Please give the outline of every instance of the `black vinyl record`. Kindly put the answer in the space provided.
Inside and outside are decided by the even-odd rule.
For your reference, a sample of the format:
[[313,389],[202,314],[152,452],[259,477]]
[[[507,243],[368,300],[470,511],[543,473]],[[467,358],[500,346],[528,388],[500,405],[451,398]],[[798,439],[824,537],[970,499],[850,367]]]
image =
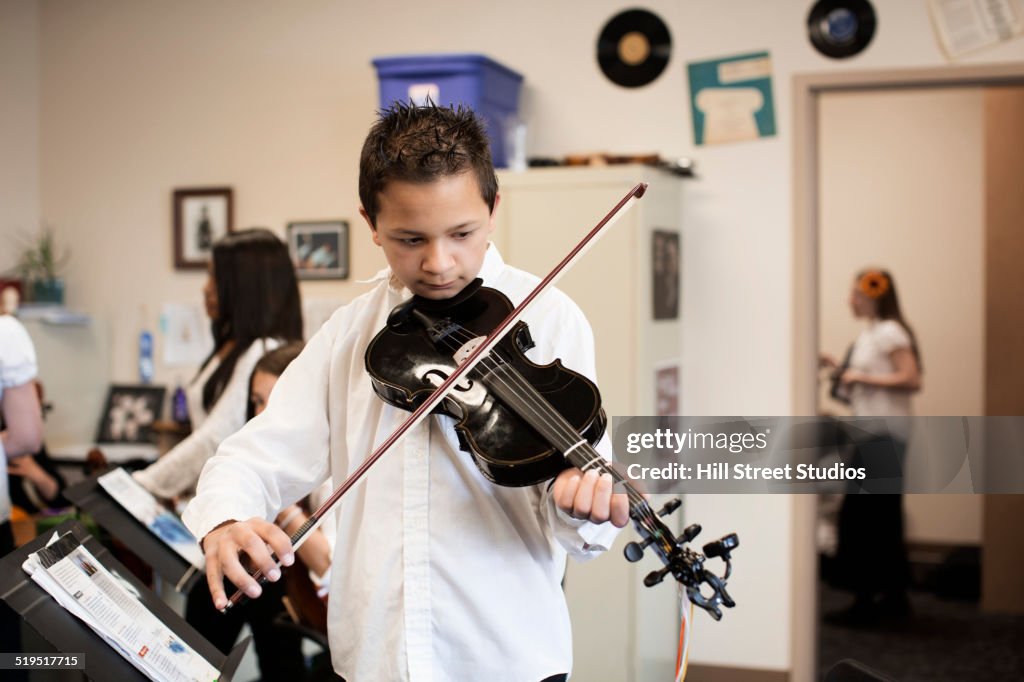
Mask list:
[[862,51],[871,41],[875,32],[877,21],[874,9],[868,0],[818,0],[812,8],[807,19],[809,37],[812,44],[820,53],[831,58],[841,59],[855,55]]
[[618,14],[608,21],[600,33],[597,45],[597,61],[602,71],[612,82],[625,87],[640,87],[653,81],[662,73],[668,64],[671,52],[671,38],[665,23],[656,15],[646,10],[632,9]]

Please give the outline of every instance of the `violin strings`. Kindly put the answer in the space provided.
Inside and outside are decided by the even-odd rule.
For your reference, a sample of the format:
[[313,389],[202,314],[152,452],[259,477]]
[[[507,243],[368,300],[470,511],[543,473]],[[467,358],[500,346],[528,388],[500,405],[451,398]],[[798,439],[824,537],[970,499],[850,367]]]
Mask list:
[[[556,419],[551,417],[552,408],[520,374],[496,352],[481,359],[481,364],[488,366],[496,381],[509,388],[522,401],[521,406],[533,412],[535,418],[568,442],[580,436],[561,416],[555,413]],[[593,464],[612,475],[614,479],[625,483],[628,497],[631,501],[636,520],[640,523],[651,536],[659,540],[665,541],[664,535],[652,510],[646,500],[613,469],[609,468],[603,457],[587,443],[587,448],[594,454],[582,463],[585,468],[588,463]],[[448,339],[456,333],[460,335],[463,344],[476,338],[463,328],[459,328],[441,340],[453,352],[462,346],[453,345]],[[511,377],[513,383],[519,384],[519,394],[515,390],[515,386],[503,379],[502,375]],[[671,551],[671,547],[664,547],[665,551]]]
[[[523,395],[517,396],[523,400],[522,407],[532,411],[536,419],[547,422],[544,425],[561,432],[557,435],[561,435],[569,441],[580,436],[561,416],[554,412],[549,403],[512,367],[498,353],[494,352],[495,357],[486,359],[493,365],[490,369],[499,382],[504,382],[514,389],[518,386]],[[580,449],[586,449],[590,454],[584,458],[581,468],[587,469],[589,465],[611,475],[617,481],[625,484],[627,496],[644,527],[650,534],[661,537],[661,533],[655,524],[654,513],[645,499],[616,471],[609,466],[603,456],[587,443]]]
[[[521,406],[531,411],[537,420],[567,442],[573,442],[580,435],[557,413],[552,416],[553,410],[549,403],[512,367],[501,356],[496,350],[480,359],[480,364],[489,369],[493,377],[514,392],[522,402]],[[583,468],[590,464],[606,473],[610,474],[616,482],[625,483],[626,493],[639,517],[652,526],[648,531],[655,535],[662,535],[654,524],[656,520],[653,511],[647,502],[619,473],[609,466],[604,458],[589,444],[584,445],[591,455],[583,460]],[[475,337],[461,327],[441,340],[452,352],[462,347],[451,342],[452,340],[467,343]],[[454,335],[460,335],[462,339],[454,339]]]
[[[496,381],[510,388],[520,401],[523,408],[532,412],[535,419],[553,431],[567,443],[572,443],[580,436],[561,415],[554,411],[550,404],[503,358],[500,353],[495,351],[492,355],[482,359],[481,363],[486,363]],[[583,449],[589,452],[589,456],[582,456],[581,468],[596,468],[611,475],[615,481],[625,483],[627,496],[638,507],[637,512],[645,517],[651,514],[645,499],[629,485],[619,473],[608,466],[606,461],[589,443],[585,443]]]
[[[523,400],[522,406],[532,411],[536,417],[568,443],[574,444],[580,435],[561,416],[553,412],[549,403],[512,367],[501,356],[499,352],[493,352],[481,359],[481,364],[486,365],[497,381],[514,390],[518,389],[517,397]],[[590,451],[590,456],[583,456],[582,469],[592,464],[613,476],[615,480],[625,483],[625,479],[614,470],[607,466],[606,460],[587,443],[585,449]],[[464,328],[457,331],[465,333]],[[470,336],[466,341],[473,340]],[[452,344],[448,344],[451,350]]]

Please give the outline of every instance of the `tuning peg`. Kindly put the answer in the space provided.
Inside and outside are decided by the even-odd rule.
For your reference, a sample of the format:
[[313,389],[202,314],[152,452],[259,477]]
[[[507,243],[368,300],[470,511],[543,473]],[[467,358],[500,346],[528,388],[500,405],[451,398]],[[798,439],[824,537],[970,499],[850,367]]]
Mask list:
[[678,498],[674,498],[669,501],[657,512],[658,516],[664,517],[674,512],[681,506],[681,500]]
[[721,539],[706,544],[702,549],[707,557],[712,558],[720,556],[726,560],[730,559],[730,552],[738,546],[738,536],[734,533],[722,537]]
[[691,524],[690,526],[686,527],[679,537],[679,540],[684,543],[690,542],[701,532],[702,528],[700,524]]
[[641,543],[633,542],[628,542],[624,548],[624,555],[627,560],[631,562],[638,562],[643,556],[643,551],[653,540],[653,538],[648,538]]
[[645,586],[652,587],[660,583],[664,578],[670,569],[667,566],[663,568],[649,573],[644,579]]

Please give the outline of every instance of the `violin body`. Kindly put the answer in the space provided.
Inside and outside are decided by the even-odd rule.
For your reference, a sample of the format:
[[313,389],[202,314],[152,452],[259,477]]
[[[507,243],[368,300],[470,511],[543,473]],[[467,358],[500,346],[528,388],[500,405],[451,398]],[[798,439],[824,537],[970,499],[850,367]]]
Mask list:
[[[544,366],[531,362],[523,353],[534,345],[525,322],[518,322],[491,353],[501,359],[500,372],[490,361],[481,362],[434,411],[456,418],[456,429],[462,448],[472,454],[480,471],[491,481],[502,486],[528,486],[548,480],[570,466],[561,452],[495,395],[495,383],[507,385],[505,369],[510,367],[531,384],[591,445],[599,441],[607,425],[598,390],[586,377],[564,367],[558,360]],[[514,307],[503,293],[479,285],[479,280],[455,298],[443,302],[415,297],[392,311],[387,324],[369,344],[365,359],[375,392],[389,404],[412,412],[458,367],[460,356],[501,322]]]

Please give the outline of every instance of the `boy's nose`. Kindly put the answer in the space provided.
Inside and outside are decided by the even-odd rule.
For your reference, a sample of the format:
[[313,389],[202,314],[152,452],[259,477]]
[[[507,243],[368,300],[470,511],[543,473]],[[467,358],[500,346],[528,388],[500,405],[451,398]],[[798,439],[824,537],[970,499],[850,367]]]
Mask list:
[[454,264],[454,258],[450,251],[442,244],[435,243],[428,246],[423,262],[423,266],[424,271],[434,274],[441,274],[448,271]]

